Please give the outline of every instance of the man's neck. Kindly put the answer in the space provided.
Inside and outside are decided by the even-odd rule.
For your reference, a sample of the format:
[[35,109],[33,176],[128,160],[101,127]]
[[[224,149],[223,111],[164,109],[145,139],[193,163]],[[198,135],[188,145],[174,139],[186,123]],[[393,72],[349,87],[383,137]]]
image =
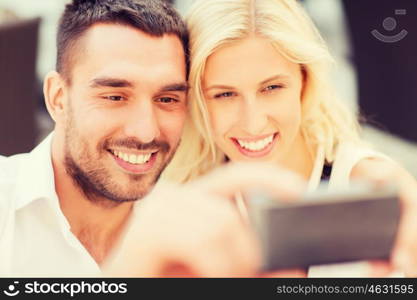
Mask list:
[[69,222],[72,232],[78,239],[98,264],[102,263],[118,240],[125,227],[133,208],[133,202],[122,203],[115,206],[109,206],[101,205],[105,199],[97,199],[97,201],[92,201],[86,197],[82,191],[77,187],[70,176],[66,173],[62,158],[52,147],[52,161],[54,170],[55,182],[55,187],[58,197],[61,210]]

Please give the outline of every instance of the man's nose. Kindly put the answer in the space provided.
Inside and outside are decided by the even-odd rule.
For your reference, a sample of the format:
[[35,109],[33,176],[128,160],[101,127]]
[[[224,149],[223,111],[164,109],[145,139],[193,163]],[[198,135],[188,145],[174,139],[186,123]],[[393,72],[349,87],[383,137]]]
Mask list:
[[242,105],[241,114],[241,125],[244,130],[249,134],[254,136],[262,134],[267,125],[268,119],[268,114],[263,107],[261,102],[257,100],[255,96],[245,98]]
[[140,100],[128,109],[126,117],[125,122],[124,130],[127,137],[134,137],[138,139],[141,143],[149,143],[158,138],[160,134],[158,122],[156,112],[155,114],[155,109],[151,100]]

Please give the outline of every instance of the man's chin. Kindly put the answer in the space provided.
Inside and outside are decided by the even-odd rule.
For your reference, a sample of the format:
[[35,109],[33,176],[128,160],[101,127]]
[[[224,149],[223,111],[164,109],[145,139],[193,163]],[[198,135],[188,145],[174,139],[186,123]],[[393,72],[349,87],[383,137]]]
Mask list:
[[91,193],[91,190],[87,198],[91,201],[90,202],[100,206],[110,208],[129,203],[133,203],[141,199],[147,195],[150,191],[145,191],[136,193],[122,194],[116,194],[105,189]]
[[118,186],[116,185],[102,186],[101,190],[96,192],[101,192],[102,198],[106,198],[110,201],[117,203],[121,203],[132,202],[139,200],[145,197],[152,191],[158,180],[162,171],[158,171],[158,173],[138,174],[123,174],[122,179],[118,176],[114,176],[112,182],[116,183],[120,183],[124,182],[123,184]]
[[119,195],[115,194],[107,193],[105,198],[106,198],[111,201],[120,203],[131,202],[136,202],[134,201],[140,200],[145,197],[150,193],[153,188],[155,184],[152,185],[145,188],[143,188],[139,191],[130,192]]

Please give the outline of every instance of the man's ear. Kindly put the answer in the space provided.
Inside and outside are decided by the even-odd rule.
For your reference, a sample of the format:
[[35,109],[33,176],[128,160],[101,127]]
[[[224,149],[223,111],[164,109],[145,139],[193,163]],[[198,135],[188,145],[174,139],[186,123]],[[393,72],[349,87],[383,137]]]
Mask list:
[[50,71],[45,77],[43,86],[43,90],[45,102],[48,111],[52,119],[57,123],[63,120],[65,115],[65,111],[64,109],[66,105],[65,101],[65,82],[61,75],[55,71]]

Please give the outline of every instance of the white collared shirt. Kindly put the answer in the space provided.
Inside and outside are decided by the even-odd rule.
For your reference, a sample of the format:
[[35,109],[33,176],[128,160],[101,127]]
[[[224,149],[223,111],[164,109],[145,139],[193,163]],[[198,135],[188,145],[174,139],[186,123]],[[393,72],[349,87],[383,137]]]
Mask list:
[[20,154],[6,158],[0,156],[0,276],[7,277],[90,277],[101,276],[101,271],[97,263],[71,231],[69,223],[60,208],[58,198],[55,191],[54,176],[51,158],[51,149],[52,133],[30,153]]

